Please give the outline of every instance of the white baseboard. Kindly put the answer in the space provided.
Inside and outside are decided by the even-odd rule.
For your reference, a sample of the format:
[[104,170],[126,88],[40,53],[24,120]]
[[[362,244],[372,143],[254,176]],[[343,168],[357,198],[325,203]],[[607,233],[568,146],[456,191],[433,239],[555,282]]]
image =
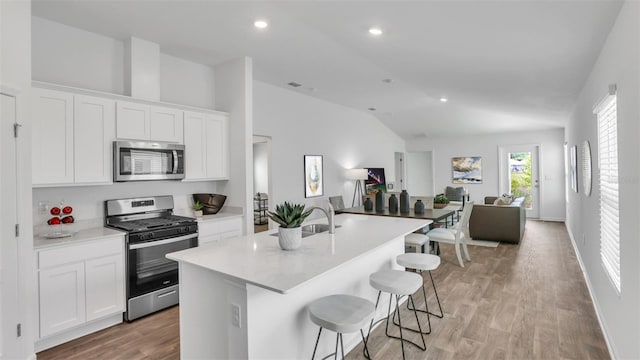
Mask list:
[[543,217],[541,218],[527,218],[527,221],[540,221],[557,222],[564,222],[567,220],[563,218],[555,218]]
[[96,320],[54,335],[39,339],[35,343],[35,351],[39,352],[56,346],[72,340],[89,334],[112,326],[123,322],[123,317],[122,312],[107,317]]
[[612,346],[609,336],[608,337],[609,332],[602,318],[599,304],[594,296],[593,288],[581,257],[581,255],[577,247],[574,236],[569,226],[567,224],[566,229],[570,237],[571,242],[584,278],[587,285],[592,302],[594,305],[595,312],[607,346],[610,356],[612,360],[618,359]]

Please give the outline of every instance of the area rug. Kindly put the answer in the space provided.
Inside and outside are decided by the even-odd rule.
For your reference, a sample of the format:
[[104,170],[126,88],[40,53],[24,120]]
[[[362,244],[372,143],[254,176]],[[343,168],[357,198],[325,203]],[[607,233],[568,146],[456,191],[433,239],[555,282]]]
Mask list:
[[499,242],[494,241],[476,240],[472,240],[474,239],[467,241],[467,244],[470,245],[481,246],[488,247],[492,247],[494,248],[498,246],[499,244]]

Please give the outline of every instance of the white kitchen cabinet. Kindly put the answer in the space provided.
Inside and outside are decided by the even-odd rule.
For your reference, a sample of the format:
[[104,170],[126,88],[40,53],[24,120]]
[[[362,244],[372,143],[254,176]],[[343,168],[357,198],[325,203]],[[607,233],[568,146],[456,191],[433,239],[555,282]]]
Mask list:
[[179,143],[183,143],[183,111],[174,109],[159,107],[150,107],[150,140],[159,141]]
[[125,298],[123,282],[124,276],[124,269],[123,256],[120,254],[85,261],[86,297],[86,313],[87,321],[94,320],[105,316],[111,314],[124,311],[125,306],[124,302]]
[[43,337],[68,329],[86,322],[85,303],[85,278],[84,263],[75,263],[42,270],[39,273],[40,334]]
[[72,184],[74,179],[73,153],[74,149],[73,122],[73,95],[68,93],[44,89],[33,88],[32,107],[33,111],[32,118],[32,181],[34,185],[43,184]]
[[175,109],[156,106],[152,106],[130,102],[117,101],[116,128],[116,134],[119,139],[168,142],[183,143],[183,111]]
[[117,101],[116,124],[116,135],[118,139],[139,140],[149,140],[151,132],[150,127],[150,111],[148,105],[122,101]]
[[242,236],[242,217],[234,217],[226,219],[206,220],[199,221],[198,227],[199,235],[198,239],[199,245],[203,245],[212,242],[218,241],[224,239]]
[[32,131],[32,186],[108,184],[112,183],[112,158],[111,145],[115,137],[115,101],[96,97],[85,96],[45,89],[33,88],[33,109],[34,113]]
[[123,235],[115,235],[95,240],[74,242],[70,244],[48,249],[37,250],[39,281],[38,285],[40,329],[39,334],[40,339],[49,338],[45,343],[56,344],[55,336],[69,341],[67,333],[83,335],[82,326],[115,315],[122,321],[121,315],[125,309],[124,242]]
[[112,144],[115,139],[115,101],[96,97],[77,95],[74,98],[74,184],[109,184],[113,182],[112,169]]
[[185,180],[221,180],[228,179],[229,146],[228,141],[228,117],[223,114],[216,114],[192,112],[184,112],[184,119],[185,168]]

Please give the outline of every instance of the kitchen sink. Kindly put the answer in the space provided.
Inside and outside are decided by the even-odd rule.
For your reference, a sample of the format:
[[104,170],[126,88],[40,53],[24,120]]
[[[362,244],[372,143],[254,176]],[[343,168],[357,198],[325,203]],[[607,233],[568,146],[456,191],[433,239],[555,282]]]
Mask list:
[[[308,224],[310,225],[305,225],[301,227],[302,234],[302,238],[329,231],[329,225],[327,224]],[[274,233],[269,235],[274,236],[278,236],[278,232]],[[335,225],[335,229],[341,227],[341,225]]]

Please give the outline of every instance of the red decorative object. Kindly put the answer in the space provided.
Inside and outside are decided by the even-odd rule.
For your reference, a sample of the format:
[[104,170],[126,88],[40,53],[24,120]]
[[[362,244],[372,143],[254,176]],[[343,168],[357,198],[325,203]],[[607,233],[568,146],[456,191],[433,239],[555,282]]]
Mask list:
[[56,215],[60,215],[61,211],[62,210],[58,207],[52,207],[50,210],[51,215],[58,216]]
[[50,225],[57,225],[61,224],[61,222],[60,218],[57,217],[53,217],[46,222]]
[[74,222],[74,217],[69,215],[62,218],[62,223],[65,224],[69,224]]
[[70,206],[66,206],[62,209],[62,213],[65,214],[71,214],[73,210],[74,209]]

